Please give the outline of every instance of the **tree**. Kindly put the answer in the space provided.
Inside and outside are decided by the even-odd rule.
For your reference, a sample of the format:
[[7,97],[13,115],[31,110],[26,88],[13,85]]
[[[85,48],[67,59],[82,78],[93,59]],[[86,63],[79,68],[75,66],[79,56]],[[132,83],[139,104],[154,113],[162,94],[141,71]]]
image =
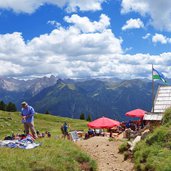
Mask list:
[[88,114],[87,118],[87,122],[88,120],[89,122],[93,120],[92,119],[91,114]]
[[85,120],[85,118],[84,113],[81,113],[80,116],[80,120]]
[[6,111],[14,112],[18,110],[17,109],[14,103],[10,102],[6,105]]
[[47,109],[45,113],[46,114],[50,114],[50,113]]
[[5,111],[6,105],[3,101],[0,101],[0,110],[1,110]]

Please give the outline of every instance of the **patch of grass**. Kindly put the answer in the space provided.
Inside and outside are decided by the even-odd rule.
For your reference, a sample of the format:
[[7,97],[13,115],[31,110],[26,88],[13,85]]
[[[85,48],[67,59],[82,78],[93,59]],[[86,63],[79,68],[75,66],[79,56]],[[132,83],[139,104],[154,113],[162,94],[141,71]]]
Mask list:
[[[61,133],[60,127],[65,120],[70,126],[70,130],[83,130],[87,129],[87,122],[85,121],[59,117],[48,115],[37,114],[35,117],[35,128],[41,132],[45,132],[47,130],[51,132],[52,136],[51,138],[46,138],[48,137],[38,139],[37,142],[41,142],[42,144],[41,146],[34,149],[28,150],[20,149],[0,148],[0,171],[14,171],[18,170],[31,171],[79,171],[85,169],[88,171],[93,171],[97,170],[97,167],[95,161],[91,159],[88,155],[83,152],[78,148],[74,142],[66,140],[59,138],[55,138],[56,136],[60,137]],[[2,140],[6,134],[10,135],[12,131],[15,133],[23,133],[23,125],[21,124],[20,117],[18,112],[12,113],[4,112],[0,111],[0,136]]]
[[108,140],[109,142],[113,141],[117,141],[115,139],[110,137]]

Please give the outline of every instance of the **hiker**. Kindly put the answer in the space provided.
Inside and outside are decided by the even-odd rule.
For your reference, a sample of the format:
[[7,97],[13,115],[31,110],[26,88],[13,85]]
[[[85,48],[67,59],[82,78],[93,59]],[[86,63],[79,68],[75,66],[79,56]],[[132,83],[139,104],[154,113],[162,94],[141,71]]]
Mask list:
[[61,130],[63,134],[64,138],[69,135],[68,132],[68,126],[66,122],[63,122],[65,123],[61,126]]
[[29,133],[29,129],[30,130],[32,134],[35,139],[38,138],[36,132],[35,128],[34,127],[34,116],[35,112],[33,107],[29,106],[26,102],[22,102],[21,104],[22,108],[21,110],[22,122],[24,125],[24,127],[26,135],[30,134]]
[[63,126],[62,124],[60,128],[62,133],[63,135],[64,133],[64,131]]

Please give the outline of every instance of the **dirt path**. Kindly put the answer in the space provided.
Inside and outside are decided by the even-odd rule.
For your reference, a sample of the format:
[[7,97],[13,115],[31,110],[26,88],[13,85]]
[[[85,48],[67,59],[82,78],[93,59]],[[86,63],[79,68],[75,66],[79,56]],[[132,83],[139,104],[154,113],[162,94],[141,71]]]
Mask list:
[[107,137],[102,137],[96,136],[86,140],[82,140],[77,142],[78,145],[93,158],[97,161],[98,169],[98,171],[133,171],[133,163],[132,163],[129,161],[124,161],[123,158],[124,157],[123,155],[118,153],[118,149],[119,145],[123,142],[119,141],[109,141]]

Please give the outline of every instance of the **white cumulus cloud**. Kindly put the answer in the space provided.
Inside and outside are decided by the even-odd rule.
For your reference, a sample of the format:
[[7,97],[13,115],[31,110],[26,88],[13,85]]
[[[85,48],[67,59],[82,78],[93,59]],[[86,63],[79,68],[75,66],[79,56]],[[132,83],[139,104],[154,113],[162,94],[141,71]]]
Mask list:
[[46,23],[49,24],[58,28],[59,27],[62,25],[58,22],[54,20],[50,20]]
[[75,14],[74,14],[70,17],[66,16],[65,19],[65,21],[69,23],[74,24],[75,28],[76,27],[83,32],[87,33],[90,32],[90,33],[93,32],[97,32],[97,31],[101,32],[103,31],[110,26],[110,21],[109,17],[103,14],[101,14],[100,19],[97,23],[97,21],[91,22],[88,17],[80,17],[79,15]]
[[171,38],[169,38],[161,34],[156,33],[152,38],[152,42],[154,43],[158,43],[158,42],[162,44],[164,44],[171,43]]
[[122,30],[133,29],[137,29],[145,27],[144,26],[143,22],[138,18],[136,19],[132,19],[132,18],[128,20],[127,19],[126,23],[122,28]]
[[68,5],[66,9],[69,12],[75,12],[79,10],[82,11],[92,11],[101,10],[102,7],[101,6],[102,3],[108,0],[89,0],[91,1],[85,0],[68,0]]
[[146,35],[141,38],[145,39],[148,39],[151,35],[152,34],[148,33]]
[[145,17],[150,17],[149,22],[153,27],[161,31],[171,31],[171,1],[169,0],[157,0],[153,1],[147,0],[140,0],[142,1],[136,0],[122,0],[122,11],[121,9],[122,14],[130,12],[137,12],[141,15]]
[[[122,41],[120,38],[117,38],[109,27],[110,26],[110,22],[103,27],[102,28],[102,23],[107,20],[108,22],[108,17],[102,14],[99,21],[91,21],[86,19],[88,23],[92,26],[92,30],[83,29],[79,22],[85,19],[83,16],[82,18],[77,15],[80,21],[78,22],[75,21],[73,15],[66,20],[72,24],[68,28],[64,28],[61,26],[55,29],[49,34],[43,34],[38,37],[35,37],[28,42],[25,42],[21,33],[16,32],[11,34],[6,34],[0,35],[0,63],[4,63],[4,65],[0,65],[0,69],[2,72],[0,74],[9,76],[40,75],[48,74],[53,73],[56,75],[63,77],[78,77],[84,75],[96,75],[100,72],[102,72],[102,65],[108,63],[111,59],[110,55],[118,54],[122,54],[122,49],[121,45]],[[7,66],[12,68],[8,69],[7,70]]]
[[49,4],[57,6],[61,8],[65,8],[67,12],[74,12],[78,10],[83,11],[92,11],[101,10],[101,4],[107,0],[93,0],[89,1],[85,0],[6,0],[4,1],[0,1],[0,7],[1,9],[12,10],[17,13],[28,13],[30,14],[34,12],[40,7],[46,4]]
[[51,4],[61,7],[62,7],[68,2],[65,0],[60,1],[62,0],[6,0],[4,1],[0,1],[0,8],[9,10],[10,9],[17,13],[32,13],[41,6],[43,6],[45,4]]
[[140,0],[142,1],[136,0],[122,0],[122,8],[121,12],[123,13],[127,13],[133,11],[139,12],[141,15],[145,15],[146,13],[149,9],[149,7],[148,0]]
[[18,77],[38,75],[53,74],[60,77],[65,77],[74,78],[91,76],[95,77],[99,77],[103,76],[108,77],[118,77],[123,79],[134,78],[151,78],[151,64],[154,64],[155,68],[162,72],[167,77],[171,77],[170,68],[171,70],[171,52],[163,53],[159,55],[141,54],[141,53],[133,55],[127,54],[123,54],[121,46],[122,41],[114,36],[111,30],[107,28],[102,32],[98,32],[84,33],[75,26],[71,26],[68,28],[57,28],[48,34],[44,34],[34,38],[26,43],[23,38],[21,33],[16,33],[0,35],[0,40],[1,44],[0,49],[0,68],[1,72],[0,75],[7,76],[13,76]]

